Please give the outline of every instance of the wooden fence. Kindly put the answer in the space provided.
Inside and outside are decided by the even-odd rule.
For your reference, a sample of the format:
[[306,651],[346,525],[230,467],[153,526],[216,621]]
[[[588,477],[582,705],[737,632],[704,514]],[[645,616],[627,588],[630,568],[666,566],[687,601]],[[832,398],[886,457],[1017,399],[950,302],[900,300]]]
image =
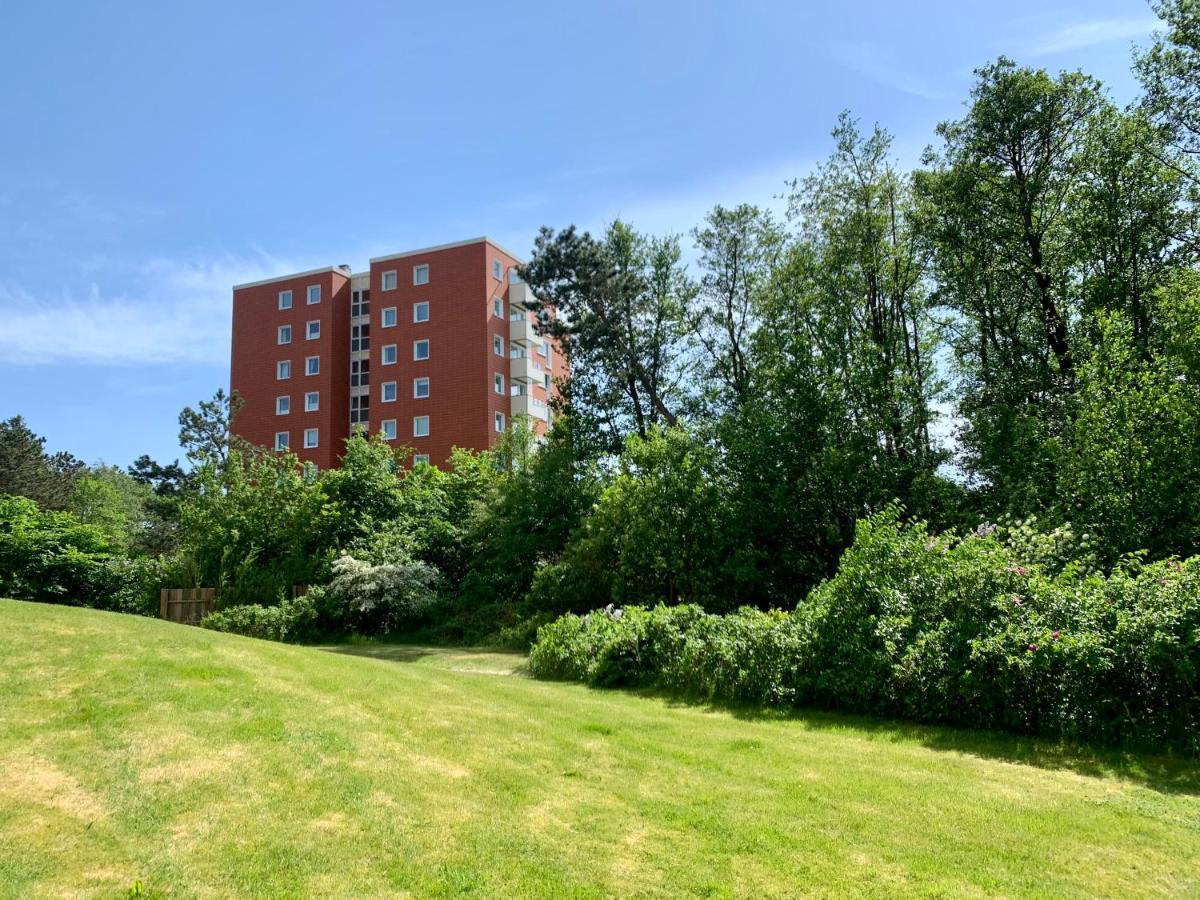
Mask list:
[[216,588],[162,588],[160,592],[160,618],[174,622],[197,625],[204,616],[215,609]]

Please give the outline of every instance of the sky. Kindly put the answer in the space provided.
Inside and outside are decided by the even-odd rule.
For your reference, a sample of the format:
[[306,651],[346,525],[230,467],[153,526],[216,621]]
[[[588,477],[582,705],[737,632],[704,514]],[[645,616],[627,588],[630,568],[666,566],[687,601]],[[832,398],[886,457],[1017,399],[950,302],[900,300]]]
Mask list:
[[913,166],[940,121],[961,117],[974,69],[1002,55],[1052,71],[1079,68],[1099,78],[1122,105],[1137,96],[1130,66],[1132,47],[1149,41],[1157,21],[1143,0],[937,0],[830,2],[675,2],[434,3],[362,2],[50,2],[0,5],[0,391],[0,420],[21,414],[52,450],[68,450],[88,462],[127,464],[145,452],[164,462],[179,457],[177,413],[228,385],[231,285],[344,262],[362,271],[371,256],[486,235],[524,258],[540,226],[600,228],[619,216],[645,232],[687,234],[713,205],[746,202],[779,208],[786,181],[803,176],[832,150],[829,131],[842,109],[892,132],[898,162]]

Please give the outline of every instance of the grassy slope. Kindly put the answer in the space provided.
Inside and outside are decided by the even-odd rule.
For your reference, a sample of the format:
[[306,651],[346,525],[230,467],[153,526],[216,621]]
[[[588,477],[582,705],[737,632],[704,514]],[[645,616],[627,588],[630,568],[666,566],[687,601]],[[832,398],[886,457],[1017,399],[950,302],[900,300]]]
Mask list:
[[0,601],[0,896],[116,895],[137,879],[172,896],[471,894],[506,896],[877,894],[983,895],[1187,894],[1200,892],[1200,776],[1189,766],[1073,759],[1031,749],[1019,741],[829,717],[755,719],[643,697],[533,681],[512,672],[521,659],[500,654],[384,648],[376,659],[270,644],[114,614]]

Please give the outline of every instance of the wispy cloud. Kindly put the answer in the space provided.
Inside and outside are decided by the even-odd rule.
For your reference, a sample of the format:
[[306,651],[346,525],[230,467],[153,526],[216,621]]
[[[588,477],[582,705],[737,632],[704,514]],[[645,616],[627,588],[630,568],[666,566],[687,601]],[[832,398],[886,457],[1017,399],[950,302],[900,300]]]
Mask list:
[[1163,24],[1154,16],[1133,17],[1115,17],[1070,24],[1042,34],[1032,40],[1027,48],[1027,54],[1034,56],[1044,56],[1121,40],[1129,40],[1147,35]]
[[226,256],[196,261],[156,259],[142,265],[129,275],[130,290],[109,294],[93,283],[81,289],[64,288],[48,293],[9,283],[0,283],[0,357],[10,364],[83,363],[118,365],[174,363],[220,364],[228,360],[232,285],[307,268],[262,254],[250,258]]
[[833,48],[834,58],[843,65],[869,77],[880,84],[906,94],[928,100],[939,101],[947,99],[947,94],[930,80],[902,66],[891,53],[871,40],[836,43]]

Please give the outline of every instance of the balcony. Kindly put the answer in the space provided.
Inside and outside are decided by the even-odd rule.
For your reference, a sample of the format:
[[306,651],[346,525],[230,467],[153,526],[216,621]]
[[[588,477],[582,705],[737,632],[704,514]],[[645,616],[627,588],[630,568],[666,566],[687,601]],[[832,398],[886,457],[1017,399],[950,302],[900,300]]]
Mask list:
[[533,356],[523,355],[515,355],[510,358],[510,378],[513,383],[521,382],[537,384],[544,384],[545,369],[541,363],[536,361]]
[[528,346],[536,341],[536,336],[533,324],[526,315],[509,321],[509,337],[511,343],[522,346]]
[[522,395],[515,395],[511,397],[511,413],[512,417],[523,416],[548,421],[548,409],[545,402],[536,399],[527,393]]
[[526,308],[531,308],[536,301],[534,296],[527,285],[522,282],[509,285],[509,302],[511,307]]

